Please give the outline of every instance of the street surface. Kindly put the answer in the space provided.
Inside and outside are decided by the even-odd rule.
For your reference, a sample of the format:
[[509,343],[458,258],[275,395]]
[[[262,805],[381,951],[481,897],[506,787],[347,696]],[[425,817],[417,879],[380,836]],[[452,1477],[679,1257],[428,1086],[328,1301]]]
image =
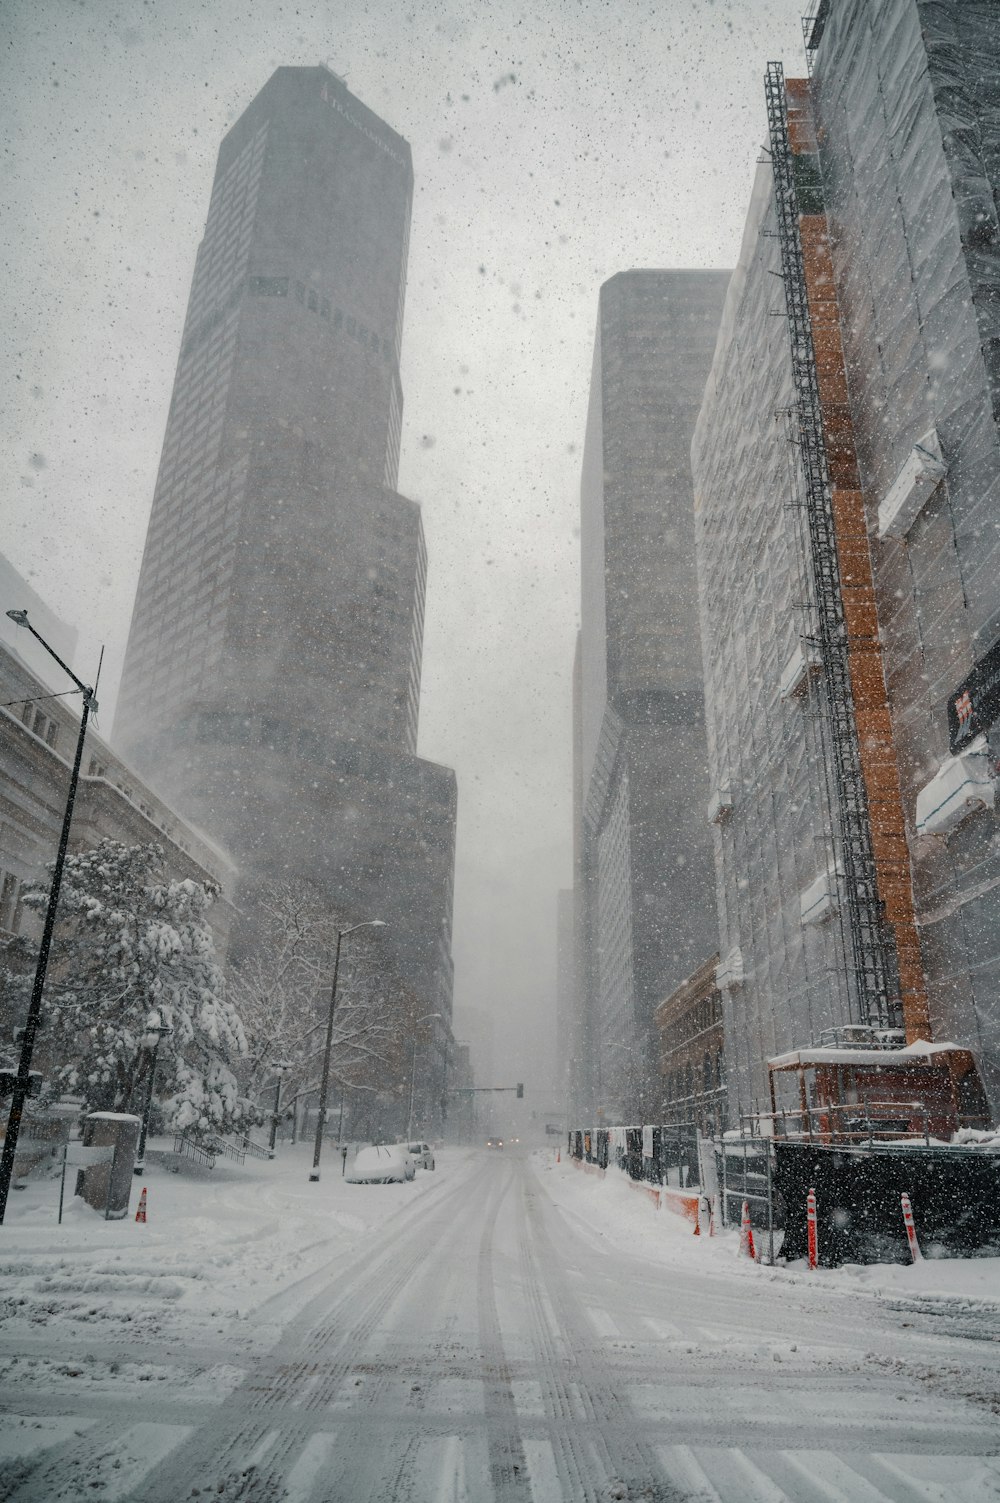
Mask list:
[[[8,1439],[28,1427],[42,1433],[42,1449],[0,1449],[5,1478],[0,1497],[24,1503],[178,1503],[197,1498],[248,1503],[600,1503],[610,1500],[839,1503],[967,1503],[1000,1496],[1000,1321],[995,1310],[857,1295],[749,1267],[735,1278],[717,1257],[702,1266],[689,1255],[667,1268],[595,1222],[579,1190],[606,1190],[567,1165],[552,1171],[539,1155],[454,1153],[422,1193],[259,1307],[247,1328],[206,1326],[194,1344],[175,1337],[60,1329],[60,1368],[53,1365],[53,1337],[38,1321],[17,1337],[22,1379],[35,1359],[50,1364],[47,1383],[19,1381],[18,1363],[7,1369],[1,1396]],[[85,1360],[102,1363],[102,1379],[79,1388]],[[351,1187],[355,1196],[393,1196],[401,1187]],[[668,1219],[649,1210],[651,1228]]]

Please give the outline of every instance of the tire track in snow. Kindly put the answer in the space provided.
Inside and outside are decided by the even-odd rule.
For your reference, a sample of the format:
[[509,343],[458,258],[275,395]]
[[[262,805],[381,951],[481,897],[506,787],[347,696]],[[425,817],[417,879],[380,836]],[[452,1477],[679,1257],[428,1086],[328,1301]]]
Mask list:
[[493,1239],[500,1210],[513,1182],[513,1174],[509,1170],[495,1195],[484,1226],[479,1248],[477,1301],[486,1411],[490,1478],[497,1503],[532,1503],[527,1464],[519,1427],[510,1371],[504,1350],[497,1309],[493,1264]]
[[[540,1357],[538,1380],[547,1417],[560,1421],[565,1428],[551,1429],[550,1442],[559,1483],[566,1496],[584,1503],[597,1503],[600,1497],[593,1467],[594,1459],[571,1428],[576,1416],[572,1390],[564,1372],[568,1365],[567,1356],[559,1351],[549,1312],[541,1295],[537,1269],[527,1231],[528,1189],[522,1177],[518,1202],[517,1228],[520,1260],[527,1307],[532,1320],[532,1339]],[[610,1462],[605,1452],[603,1461]]]
[[[282,1477],[315,1428],[313,1420],[296,1415],[320,1382],[320,1393],[329,1400],[351,1370],[352,1362],[386,1309],[397,1298],[429,1250],[448,1229],[447,1208],[468,1189],[465,1174],[444,1195],[416,1203],[415,1214],[396,1224],[394,1238],[373,1256],[370,1242],[344,1269],[340,1258],[295,1284],[310,1284],[320,1272],[328,1281],[291,1322],[279,1342],[191,1438],[183,1456],[145,1479],[141,1488],[128,1494],[137,1503],[178,1503],[193,1496],[196,1488],[226,1503],[281,1503],[286,1494]],[[20,1503],[47,1503],[51,1493],[34,1490],[37,1467],[13,1496]],[[74,1447],[65,1446],[60,1457],[48,1452],[46,1472],[54,1478],[75,1464]],[[355,1315],[348,1325],[343,1320],[347,1310]],[[104,1425],[99,1438],[107,1439]]]
[[[520,1189],[526,1284],[534,1293],[538,1340],[545,1350],[548,1386],[557,1399],[556,1416],[564,1407],[572,1419],[572,1393],[552,1356],[557,1351],[551,1321],[539,1294],[543,1291],[557,1323],[559,1334],[573,1352],[574,1386],[582,1408],[587,1437],[606,1474],[603,1497],[639,1497],[651,1503],[665,1503],[685,1497],[668,1480],[655,1447],[637,1433],[636,1417],[609,1379],[607,1364],[595,1349],[593,1329],[575,1286],[571,1288],[552,1275],[559,1262],[536,1203],[540,1187],[525,1165],[520,1172]],[[580,1471],[582,1449],[565,1430],[552,1436],[557,1458],[562,1450],[568,1483]],[[601,1491],[569,1492],[569,1497],[601,1498]],[[590,1489],[594,1479],[583,1474]]]

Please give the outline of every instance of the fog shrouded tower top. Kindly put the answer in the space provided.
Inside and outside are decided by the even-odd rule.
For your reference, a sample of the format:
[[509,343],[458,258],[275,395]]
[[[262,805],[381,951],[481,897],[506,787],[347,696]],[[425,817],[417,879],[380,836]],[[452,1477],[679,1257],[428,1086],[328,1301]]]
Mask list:
[[[227,136],[221,146],[204,236],[197,257],[129,641],[116,729],[120,741],[152,772],[158,730],[176,723],[180,706],[217,700],[219,709],[266,698],[276,719],[311,727],[343,708],[354,722],[413,751],[416,736],[424,561],[417,509],[395,497],[402,406],[399,361],[412,190],[410,147],[324,68],[279,68]],[[385,583],[369,576],[387,563],[401,594],[406,623],[372,606],[385,599]]]
[[279,67],[222,142],[192,286],[128,644],[115,737],[140,770],[234,852],[246,878],[294,875],[321,882],[345,909],[392,920],[396,950],[424,956],[422,993],[438,1011],[450,1010],[450,938],[455,789],[453,773],[416,758],[426,562],[419,506],[396,493],[402,406],[399,363],[413,179],[409,146],[324,67]]

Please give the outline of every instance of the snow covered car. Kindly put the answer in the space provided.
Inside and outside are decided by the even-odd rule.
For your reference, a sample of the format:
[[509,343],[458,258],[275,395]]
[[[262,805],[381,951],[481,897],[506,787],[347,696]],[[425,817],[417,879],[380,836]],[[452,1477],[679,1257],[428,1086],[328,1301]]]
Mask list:
[[433,1151],[430,1145],[425,1142],[415,1141],[406,1145],[410,1154],[413,1158],[417,1167],[429,1170],[435,1170],[435,1161]]
[[348,1168],[345,1176],[348,1183],[363,1184],[388,1183],[411,1181],[415,1178],[415,1163],[406,1144],[367,1147],[359,1150],[353,1162]]

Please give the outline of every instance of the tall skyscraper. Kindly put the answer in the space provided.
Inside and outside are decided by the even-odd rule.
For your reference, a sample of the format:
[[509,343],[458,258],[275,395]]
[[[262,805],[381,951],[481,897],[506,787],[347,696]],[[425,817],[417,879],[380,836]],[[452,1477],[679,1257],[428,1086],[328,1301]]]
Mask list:
[[582,1033],[591,1057],[592,1104],[616,1120],[651,1121],[660,1104],[652,1021],[655,1006],[717,948],[710,835],[704,814],[708,799],[689,449],[700,397],[708,373],[728,277],[728,272],[637,270],[616,275],[601,288],[581,488],[582,620],[578,724],[577,817],[581,826],[578,872],[583,936],[581,965],[587,1017]]
[[284,876],[317,882],[351,914],[387,919],[402,974],[429,1008],[451,1015],[450,949],[456,791],[453,772],[416,758],[426,561],[419,506],[396,493],[402,402],[399,368],[412,190],[410,147],[325,68],[279,68],[223,140],[195,269],[126,657],[115,736],[142,771],[236,854],[248,880]]

